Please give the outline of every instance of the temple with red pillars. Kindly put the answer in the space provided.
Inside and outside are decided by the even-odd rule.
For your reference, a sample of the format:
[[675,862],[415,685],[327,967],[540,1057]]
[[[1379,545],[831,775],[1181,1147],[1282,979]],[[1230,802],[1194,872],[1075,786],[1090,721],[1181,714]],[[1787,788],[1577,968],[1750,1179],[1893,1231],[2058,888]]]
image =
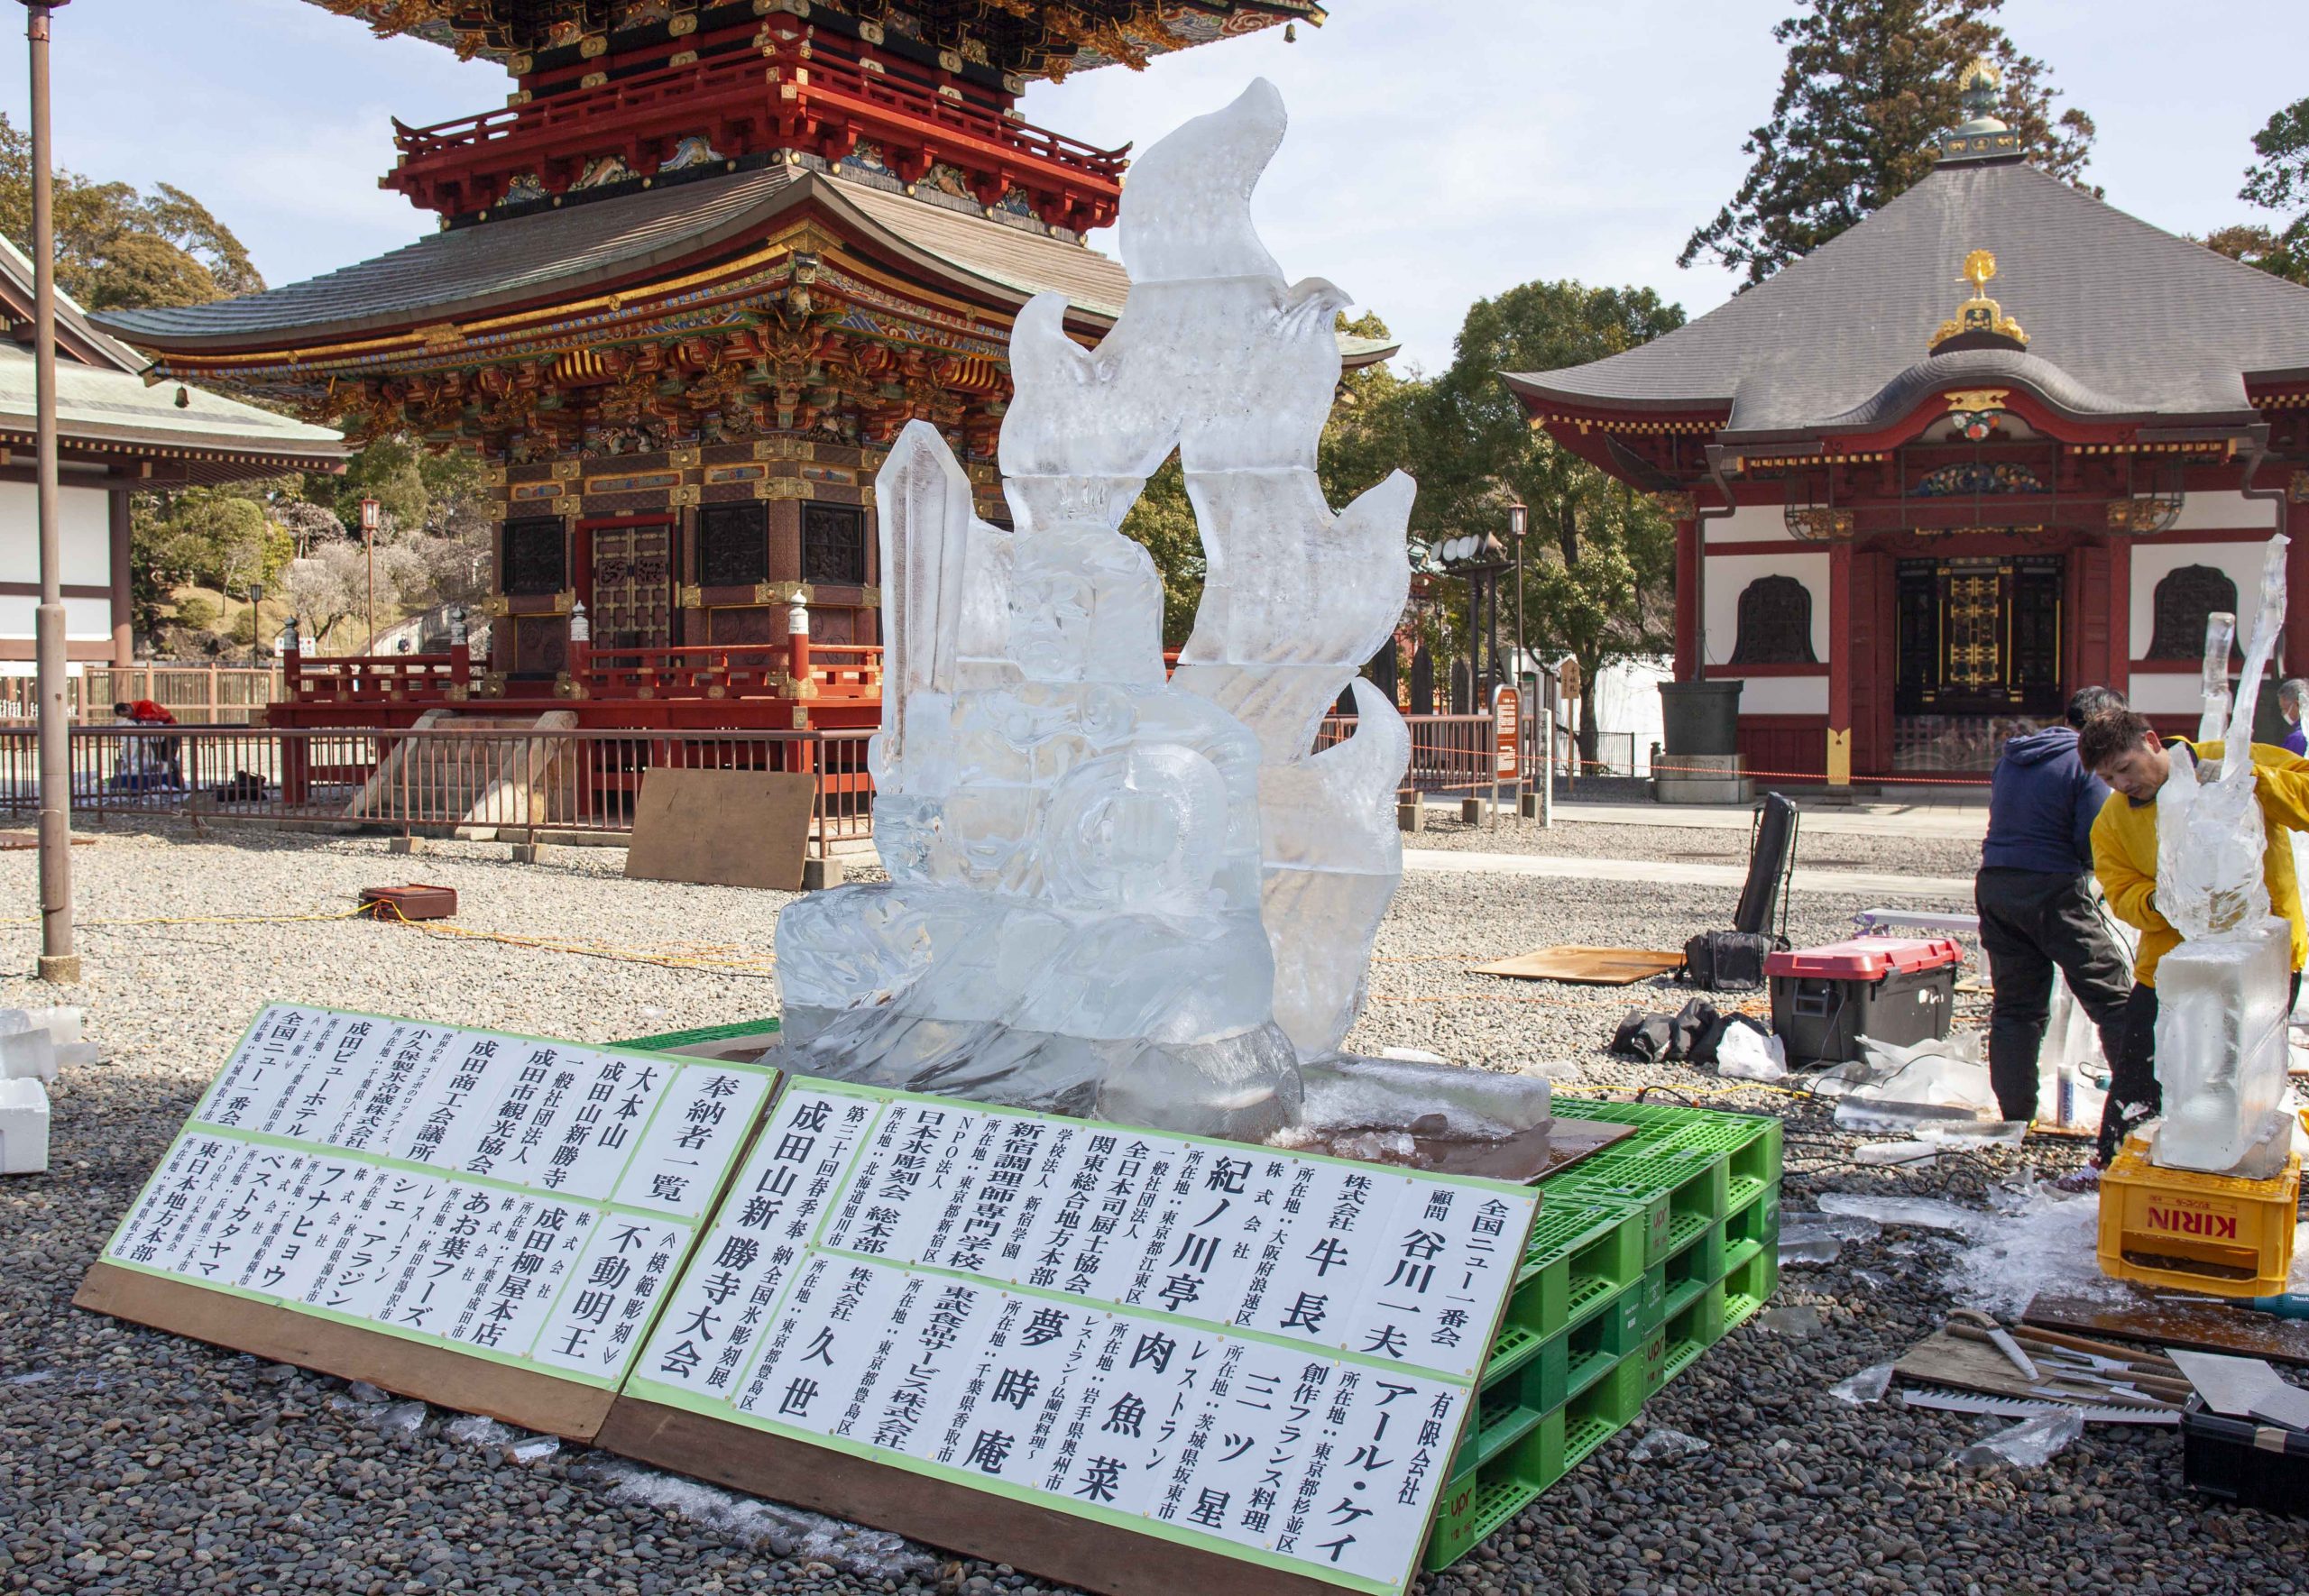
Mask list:
[[[1766,778],[1843,784],[1988,771],[2007,735],[2060,719],[2067,694],[2089,683],[2116,687],[2166,731],[2195,727],[2207,614],[2241,610],[2240,640],[2257,605],[2265,543],[2292,522],[2284,674],[2309,674],[2309,529],[2294,508],[2309,501],[2309,291],[2160,230],[2027,164],[2016,135],[1987,113],[1994,79],[1977,68],[1965,125],[1947,135],[1931,175],[1847,231],[1706,316],[1639,348],[1578,367],[1507,376],[1537,427],[1612,475],[1656,495],[1677,522],[1677,681],[1737,683],[1736,748],[1749,772]],[[1729,693],[1687,696],[1721,714]]]
[[[1026,124],[1016,105],[1027,82],[1323,16],[1311,0],[314,0],[383,34],[408,33],[502,62],[513,79],[506,105],[428,127],[395,126],[398,161],[379,181],[440,217],[437,233],[383,256],[242,299],[102,316],[107,330],[152,354],[160,377],[211,380],[285,399],[363,440],[400,432],[486,460],[500,529],[484,665],[462,645],[443,656],[327,660],[292,652],[278,726],[398,726],[460,714],[495,720],[563,711],[587,728],[870,728],[879,718],[879,593],[872,481],[888,445],[911,419],[935,424],[967,467],[980,516],[1007,525],[996,461],[1012,318],[1035,293],[1063,294],[1070,332],[1089,344],[1113,324],[1128,285],[1121,265],[1086,241],[1115,219],[1127,156]],[[1343,338],[1350,364],[1384,358],[1392,345]]]

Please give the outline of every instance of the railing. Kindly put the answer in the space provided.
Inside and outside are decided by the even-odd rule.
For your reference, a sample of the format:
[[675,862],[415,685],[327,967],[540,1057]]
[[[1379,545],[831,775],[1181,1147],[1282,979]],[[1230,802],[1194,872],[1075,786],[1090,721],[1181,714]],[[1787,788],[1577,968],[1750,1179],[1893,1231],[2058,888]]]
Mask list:
[[[281,697],[281,672],[271,668],[155,662],[130,666],[88,665],[80,675],[66,679],[66,710],[71,718],[94,723],[113,720],[113,704],[147,699],[161,704],[183,721],[211,724],[252,724],[262,720],[265,705]],[[37,713],[37,678],[27,676],[0,678],[0,722],[33,720]]]
[[[1403,718],[1412,741],[1411,758],[1398,793],[1398,802],[1410,803],[1422,793],[1458,793],[1467,797],[1497,786],[1497,736],[1495,722],[1489,715],[1407,715]],[[1320,751],[1351,736],[1358,717],[1333,715],[1324,718],[1315,745]]]
[[[72,806],[77,816],[101,821],[117,817],[166,815],[294,823],[336,822],[385,827],[404,832],[479,830],[522,835],[629,832],[642,780],[652,768],[791,771],[813,780],[811,846],[821,858],[833,842],[871,837],[872,798],[865,730],[697,731],[313,729],[75,726],[69,737]],[[36,734],[0,729],[0,809],[23,814],[38,809],[39,785]]]
[[548,193],[566,191],[581,160],[617,151],[638,175],[649,176],[680,137],[703,131],[728,155],[744,154],[813,133],[819,120],[848,117],[847,133],[925,149],[911,181],[926,173],[934,155],[973,172],[998,198],[1012,176],[1035,175],[1063,190],[1081,189],[1110,216],[1129,148],[1106,151],[1044,128],[1012,121],[988,106],[947,99],[934,87],[888,72],[874,72],[814,48],[797,29],[768,48],[661,68],[597,87],[419,127],[393,124],[401,160],[384,181],[422,205],[482,208],[497,202],[514,171],[533,164]]
[[468,688],[474,677],[469,650],[460,644],[443,655],[399,654],[383,656],[314,656],[291,649],[283,655],[289,696],[299,702],[352,702],[366,704],[414,700],[447,702],[451,687]]
[[[763,644],[686,646],[669,647],[587,647],[581,655],[573,649],[573,673],[596,699],[694,699],[792,698],[792,646],[786,641]],[[806,669],[820,695],[847,698],[879,697],[882,648],[878,646],[812,644],[808,647]]]

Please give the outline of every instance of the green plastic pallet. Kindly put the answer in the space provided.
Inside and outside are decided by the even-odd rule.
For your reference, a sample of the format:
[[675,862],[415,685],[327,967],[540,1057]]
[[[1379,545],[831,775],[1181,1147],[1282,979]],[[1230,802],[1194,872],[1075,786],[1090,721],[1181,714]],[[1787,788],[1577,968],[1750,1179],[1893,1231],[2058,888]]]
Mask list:
[[1759,1310],[1776,1285],[1782,1138],[1778,1120],[1657,1105],[1558,1099],[1559,1114],[1634,1125],[1635,1134],[1541,1184],[1543,1202],[1515,1293],[1478,1393],[1476,1418],[1440,1502],[1424,1561],[1430,1571],[1447,1567],[1505,1524],[1637,1415],[1645,1400],[1695,1363],[1709,1346]]

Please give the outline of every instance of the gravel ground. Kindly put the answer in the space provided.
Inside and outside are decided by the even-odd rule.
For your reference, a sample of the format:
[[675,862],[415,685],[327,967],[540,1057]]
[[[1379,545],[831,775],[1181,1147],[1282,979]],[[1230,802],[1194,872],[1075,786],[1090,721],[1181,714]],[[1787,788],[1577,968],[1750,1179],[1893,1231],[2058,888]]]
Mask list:
[[[1406,847],[1449,850],[1660,860],[1664,864],[1746,865],[1751,837],[1747,829],[1628,825],[1579,821],[1559,808],[1554,827],[1508,819],[1470,825],[1460,822],[1457,809],[1430,803],[1426,810],[1422,831],[1404,837]],[[1979,867],[1980,845],[1977,839],[1885,837],[1803,830],[1799,825],[1796,863],[1798,868],[1885,871],[1969,878]]]
[[[1038,1589],[1026,1577],[640,1472],[578,1448],[517,1458],[501,1434],[336,1381],[69,1309],[69,1296],[215,1066],[258,1005],[281,996],[598,1040],[761,1014],[775,997],[757,962],[770,942],[778,894],[622,882],[616,851],[556,850],[543,867],[511,867],[495,845],[438,845],[423,859],[388,858],[380,841],[154,830],[76,851],[84,920],[335,913],[359,885],[418,877],[458,887],[464,929],[593,938],[658,957],[753,968],[665,968],[352,922],[87,927],[89,1026],[118,1062],[76,1074],[56,1102],[54,1173],[0,1187],[0,1589],[373,1592],[983,1591]],[[1899,1353],[1946,1312],[1942,1240],[1895,1226],[1820,1268],[1789,1270],[1774,1306],[1815,1309],[1817,1330],[1740,1329],[1648,1406],[1642,1418],[1455,1570],[1424,1582],[1428,1592],[1912,1591],[2295,1591],[2309,1553],[2309,1525],[2214,1508],[2181,1493],[2176,1435],[2099,1427],[2041,1470],[1960,1472],[1946,1459],[2002,1421],[1838,1402],[1827,1386]],[[1665,946],[1729,917],[1729,890],[1413,875],[1384,926],[1358,1046],[1415,1045],[1496,1068],[1573,1059],[1584,1076],[1559,1087],[1715,1086],[1697,1070],[1608,1061],[1600,1046],[1628,1006],[1673,1007],[1673,990],[1526,987],[1465,975],[1465,962],[1559,940]],[[1922,1172],[1862,1169],[1816,1105],[1751,1088],[1706,1101],[1786,1117],[1790,1210],[1829,1190],[1929,1195],[1982,1206],[2004,1185],[2071,1167],[2082,1154],[2065,1142],[1950,1160]],[[1790,933],[1802,941],[1842,933],[1857,900],[1798,896]],[[1719,835],[1595,827],[1598,853],[1720,844]],[[1698,1456],[1638,1463],[1629,1454],[1646,1428],[1674,1427],[1711,1444]],[[0,885],[23,910],[34,903],[32,855],[0,855]],[[8,968],[30,965],[33,932],[2,927]],[[40,1001],[45,990],[14,980],[0,1002]]]

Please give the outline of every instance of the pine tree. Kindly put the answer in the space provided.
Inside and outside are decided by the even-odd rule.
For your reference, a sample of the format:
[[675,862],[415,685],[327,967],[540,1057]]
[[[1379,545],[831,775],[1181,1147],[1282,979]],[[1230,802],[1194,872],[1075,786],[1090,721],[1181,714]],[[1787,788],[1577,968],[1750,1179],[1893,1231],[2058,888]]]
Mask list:
[[1678,264],[1688,267],[1702,256],[1743,271],[1751,286],[1850,227],[1927,175],[1937,159],[1936,138],[1965,120],[1959,98],[1959,74],[1975,58],[1990,61],[2003,74],[1997,114],[2014,130],[2036,166],[2098,194],[2081,181],[2094,129],[2090,116],[2073,107],[2056,113],[2047,67],[2019,51],[1994,18],[2003,0],[1798,0],[1805,8],[1774,26],[1774,38],[1788,47],[1788,60],[1770,122],[1752,132],[1743,147],[1752,164],[1734,199],[1688,240]]
[[2290,280],[2309,284],[2309,97],[2304,97],[2273,115],[2252,142],[2259,160],[2248,169],[2240,197],[2266,209],[2283,211],[2300,206],[2300,213],[2280,230],[2250,225],[2222,229],[2206,241],[2212,247]]

